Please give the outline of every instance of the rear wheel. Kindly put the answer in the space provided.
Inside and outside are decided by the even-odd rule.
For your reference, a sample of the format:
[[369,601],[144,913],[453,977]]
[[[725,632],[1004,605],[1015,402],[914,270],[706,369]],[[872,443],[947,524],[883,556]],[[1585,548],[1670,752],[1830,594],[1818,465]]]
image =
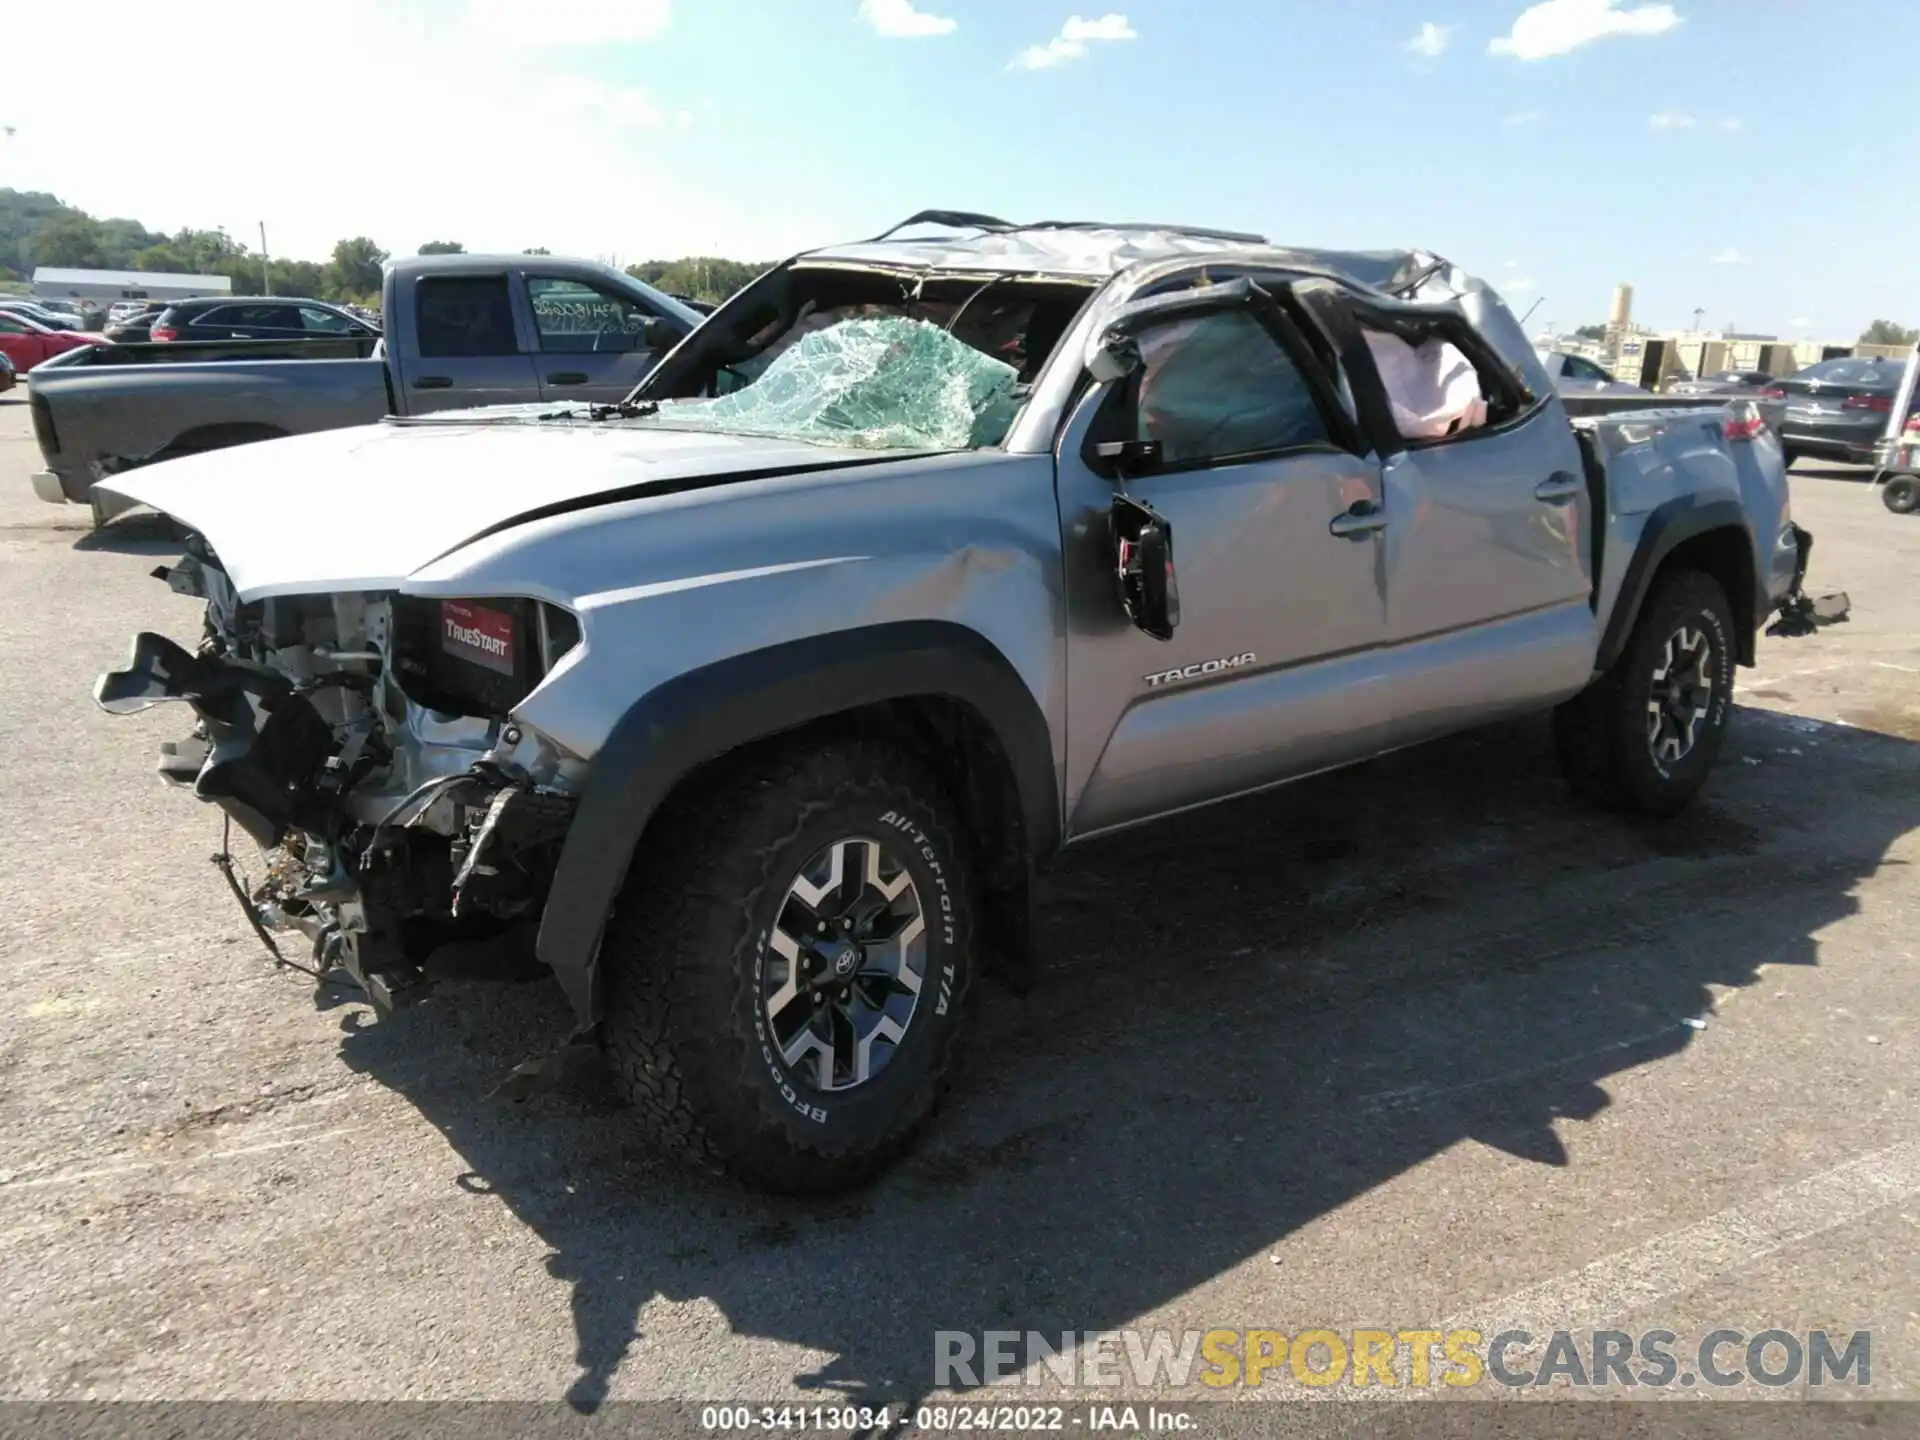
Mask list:
[[660,815],[611,921],[602,961],[611,985],[604,1039],[620,1087],[654,1141],[763,1189],[787,1193],[825,1193],[865,1183],[903,1151],[931,1114],[947,1078],[973,964],[976,902],[962,828],[932,772],[905,750],[868,741],[767,753]]
[[1887,509],[1897,514],[1909,514],[1920,508],[1920,479],[1910,475],[1900,475],[1887,480],[1882,487],[1882,499]]
[[1612,808],[1657,815],[1673,815],[1700,790],[1719,752],[1730,718],[1734,666],[1733,617],[1723,589],[1710,575],[1678,569],[1659,576],[1647,597],[1622,656],[1600,681],[1555,711],[1556,748],[1562,768],[1577,793]]

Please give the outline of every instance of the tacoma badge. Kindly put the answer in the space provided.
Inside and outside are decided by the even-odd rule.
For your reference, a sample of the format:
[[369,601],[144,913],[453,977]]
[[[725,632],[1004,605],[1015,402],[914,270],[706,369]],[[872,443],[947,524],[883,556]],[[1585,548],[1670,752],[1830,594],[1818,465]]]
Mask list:
[[1178,668],[1148,674],[1143,678],[1150,689],[1170,684],[1204,677],[1253,664],[1257,658],[1254,652],[1245,652],[1236,655],[1212,659]]

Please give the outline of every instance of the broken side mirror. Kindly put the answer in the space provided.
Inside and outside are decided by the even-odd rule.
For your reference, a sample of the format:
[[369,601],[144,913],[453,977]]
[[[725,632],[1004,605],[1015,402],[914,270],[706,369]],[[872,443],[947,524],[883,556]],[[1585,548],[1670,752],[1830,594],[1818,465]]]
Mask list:
[[1170,524],[1150,506],[1125,495],[1115,496],[1109,516],[1113,563],[1120,604],[1131,624],[1162,642],[1170,640],[1179,621],[1179,601]]
[[1142,363],[1137,338],[1110,329],[1089,351],[1087,359],[1088,372],[1096,383],[1111,384],[1125,379],[1139,369]]

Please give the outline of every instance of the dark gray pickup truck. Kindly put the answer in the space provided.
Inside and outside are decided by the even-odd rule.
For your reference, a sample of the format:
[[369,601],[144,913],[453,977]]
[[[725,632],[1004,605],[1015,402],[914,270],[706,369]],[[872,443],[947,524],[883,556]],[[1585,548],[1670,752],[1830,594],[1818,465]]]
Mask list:
[[388,266],[382,291],[387,336],[365,356],[345,342],[106,346],[34,374],[30,398],[35,434],[47,466],[33,477],[35,493],[48,502],[90,504],[97,525],[127,506],[92,489],[99,480],[138,466],[260,440],[371,423],[381,418],[487,405],[572,401],[613,402],[627,395],[662,355],[702,321],[701,313],[617,270],[593,262],[549,257],[459,255],[402,258]]

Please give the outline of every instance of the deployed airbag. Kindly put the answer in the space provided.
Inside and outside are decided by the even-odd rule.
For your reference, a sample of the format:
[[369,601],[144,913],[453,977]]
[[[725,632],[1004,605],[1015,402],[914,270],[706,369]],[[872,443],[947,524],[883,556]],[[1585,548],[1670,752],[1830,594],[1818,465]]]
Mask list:
[[855,318],[806,334],[779,355],[751,385],[718,398],[664,401],[651,421],[665,428],[756,434],[864,448],[966,449],[999,442],[1017,409],[1012,397],[1017,371],[923,320],[884,316]]
[[1441,438],[1484,426],[1487,422],[1487,405],[1477,373],[1463,351],[1436,336],[1414,347],[1395,336],[1367,328],[1363,333],[1389,401],[1391,412],[1401,437],[1410,440]]

